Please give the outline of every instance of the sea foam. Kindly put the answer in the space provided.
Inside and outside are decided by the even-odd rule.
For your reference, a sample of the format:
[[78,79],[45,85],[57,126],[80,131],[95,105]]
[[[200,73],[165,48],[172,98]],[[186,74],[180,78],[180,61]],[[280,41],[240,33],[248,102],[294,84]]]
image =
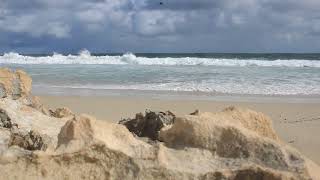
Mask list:
[[287,59],[270,60],[260,59],[256,59],[216,58],[209,58],[187,57],[155,57],[151,58],[145,57],[138,57],[131,53],[127,53],[120,56],[107,55],[103,56],[97,56],[91,55],[90,51],[84,50],[79,53],[79,55],[64,55],[56,53],[50,56],[42,56],[38,57],[21,55],[17,53],[12,52],[6,53],[0,57],[0,64],[99,64],[122,65],[151,65],[174,66],[237,66],[241,67],[248,66],[276,67],[311,67],[320,68],[320,60]]

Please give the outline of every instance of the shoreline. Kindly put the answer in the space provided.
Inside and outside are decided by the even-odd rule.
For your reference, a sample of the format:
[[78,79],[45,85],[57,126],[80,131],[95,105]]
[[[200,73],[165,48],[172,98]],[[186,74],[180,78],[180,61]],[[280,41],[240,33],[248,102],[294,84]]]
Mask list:
[[[12,71],[8,69],[0,69],[1,76],[0,81],[0,127],[1,141],[0,145],[2,164],[1,173],[10,179],[20,178],[35,179],[39,178],[108,179],[210,179],[214,178],[233,179],[255,179],[265,177],[272,179],[282,178],[287,179],[317,179],[320,175],[318,150],[320,146],[318,139],[320,117],[318,113],[319,103],[285,102],[247,102],[219,101],[182,98],[178,99],[143,96],[49,96],[35,97],[31,92],[32,79],[23,71]],[[144,114],[140,114],[146,109],[151,109]],[[25,167],[19,171],[16,167]]]
[[67,107],[76,113],[84,113],[94,116],[98,119],[116,123],[123,118],[135,117],[133,116],[139,112],[143,112],[147,109],[163,111],[169,110],[178,115],[188,114],[198,109],[202,112],[217,112],[229,106],[233,106],[247,108],[264,113],[272,119],[274,128],[281,138],[282,140],[296,148],[308,157],[320,164],[320,156],[318,152],[320,148],[320,142],[318,138],[320,134],[320,116],[319,112],[320,102],[282,102],[262,101],[258,102],[250,101],[245,102],[241,101],[223,101],[195,99],[189,99],[151,98],[148,96],[143,97],[123,96],[64,96],[40,95],[41,101],[50,108]]
[[131,98],[133,97],[154,99],[179,100],[192,100],[211,101],[234,102],[269,102],[292,103],[320,103],[320,95],[274,95],[252,94],[238,94],[216,93],[205,92],[195,91],[176,91],[150,90],[110,89],[101,89],[79,88],[49,87],[37,87],[36,85],[33,89],[34,94],[40,96],[63,96],[96,97],[124,97]]

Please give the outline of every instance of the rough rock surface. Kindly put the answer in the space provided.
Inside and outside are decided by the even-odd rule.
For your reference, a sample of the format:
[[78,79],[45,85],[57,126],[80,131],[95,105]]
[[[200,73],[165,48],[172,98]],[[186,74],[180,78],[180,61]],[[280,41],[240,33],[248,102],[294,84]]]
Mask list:
[[0,109],[0,127],[8,128],[12,128],[12,126],[13,126],[10,118],[7,114],[3,109]]
[[[282,180],[319,179],[320,167],[280,140],[272,128],[271,120],[263,114],[250,110],[231,107],[217,113],[197,113],[180,117],[173,116],[174,121],[169,120],[160,130],[157,137],[151,136],[162,141],[156,141],[152,144],[146,143],[135,136],[124,125],[101,121],[87,115],[77,115],[58,118],[47,115],[28,105],[21,99],[13,99],[8,97],[0,98],[1,122],[10,122],[16,126],[0,127],[0,174],[7,179],[153,179],[170,179],[231,180]],[[146,116],[142,116],[144,120],[142,122],[149,125],[149,120],[145,120]],[[157,130],[159,126],[151,126],[153,130]]]
[[136,117],[133,119],[126,119],[119,121],[119,124],[123,124],[127,127],[129,131],[140,137],[147,137],[153,140],[157,140],[160,129],[164,127],[173,123],[175,118],[175,115],[169,111],[165,112],[154,112],[146,109],[145,116],[141,113],[136,114]]
[[14,98],[12,99],[17,99],[21,97],[29,95],[31,88],[32,79],[23,71],[21,70],[17,70],[16,72],[12,72],[10,69],[4,68],[0,68],[0,98],[9,97]]
[[65,107],[61,108],[57,108],[54,112],[53,110],[48,110],[50,111],[50,115],[57,118],[62,118],[72,116],[74,116],[74,114],[69,108]]
[[15,145],[27,150],[33,151],[36,150],[45,150],[47,149],[47,145],[44,141],[44,136],[39,134],[37,131],[34,131],[32,130],[25,134],[21,132],[13,133],[11,133],[10,142],[9,141],[9,146],[13,146]]

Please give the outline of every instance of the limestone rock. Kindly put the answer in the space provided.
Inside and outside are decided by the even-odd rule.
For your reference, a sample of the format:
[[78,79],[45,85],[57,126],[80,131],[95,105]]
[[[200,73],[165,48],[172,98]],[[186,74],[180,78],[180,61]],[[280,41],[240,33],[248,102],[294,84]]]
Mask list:
[[19,91],[18,95],[21,96],[29,95],[31,93],[32,81],[31,77],[25,72],[21,70],[17,70],[16,72],[16,76],[19,82]]
[[158,134],[161,128],[162,128],[173,123],[175,118],[175,115],[169,111],[165,112],[155,112],[148,110],[145,112],[145,116],[141,113],[136,114],[136,117],[133,119],[125,119],[120,121],[119,124],[123,124],[127,127],[129,131],[140,137],[148,137],[153,140],[157,140],[158,138]]
[[22,103],[26,105],[31,107],[32,108],[37,110],[42,113],[46,115],[50,115],[50,111],[42,104],[39,97],[30,95],[19,99]]
[[37,150],[46,150],[47,148],[47,144],[46,144],[44,139],[45,139],[43,135],[41,135],[36,131],[35,131],[32,130],[25,134],[24,134],[20,132],[18,133],[12,133],[11,136],[10,140],[9,145],[10,146],[16,145],[24,149],[32,151]]
[[198,109],[193,112],[189,114],[191,115],[196,115],[196,116],[200,114],[200,111]]
[[18,70],[14,72],[9,69],[5,68],[0,68],[0,98],[9,97],[13,99],[17,99],[21,97],[27,96],[30,94],[31,88],[32,79],[23,71],[22,70]]
[[61,108],[57,108],[55,111],[49,110],[50,111],[50,115],[57,118],[62,118],[72,116],[74,116],[74,113],[68,108],[65,107]]
[[[269,179],[273,180],[284,179],[316,179],[319,167],[295,150],[282,143],[274,134],[272,128],[266,131],[271,124],[260,119],[260,114],[249,110],[237,109],[229,110],[218,113],[202,113],[197,116],[189,115],[182,117],[175,117],[173,124],[165,126],[160,132],[160,138],[164,143],[158,142],[149,144],[136,138],[129,132],[125,126],[98,120],[86,115],[76,116],[67,121],[45,115],[35,109],[31,109],[19,101],[7,100],[2,99],[0,103],[0,107],[5,109],[12,122],[18,122],[19,130],[23,130],[29,133],[16,136],[13,130],[10,140],[6,140],[8,130],[0,129],[0,162],[5,162],[0,164],[0,173],[8,179],[126,179],[236,179]],[[251,119],[259,119],[251,123],[257,123],[255,128],[248,129],[252,125],[245,125],[240,118],[252,115]],[[37,129],[38,133],[26,131],[32,127]],[[47,144],[43,135],[47,135],[50,140]],[[36,150],[44,150],[43,145],[49,145],[45,152]],[[25,121],[32,121],[32,126],[27,125]],[[260,128],[267,136],[261,136]],[[50,144],[55,147],[48,150]],[[23,151],[19,151],[16,147],[21,147]],[[23,116],[23,120],[16,120]],[[35,124],[41,125],[38,129]],[[24,106],[29,108],[24,110]],[[261,119],[269,119],[265,117]]]
[[12,123],[10,118],[7,114],[3,109],[0,109],[0,127],[9,128],[13,127],[12,126]]
[[[40,104],[27,98],[23,94],[19,99],[13,98],[12,82],[1,79],[0,95],[3,88],[7,96],[0,99],[0,174],[7,179],[122,179],[169,179],[182,180],[187,179],[212,180],[240,180],[244,179],[253,180],[307,180],[320,178],[320,170],[319,166],[280,140],[273,129],[270,119],[261,113],[246,109],[231,107],[217,113],[199,113],[178,117],[169,112],[157,112],[147,111],[146,115],[138,114],[135,119],[124,120],[119,124],[99,120],[87,115],[80,115],[65,116],[64,111],[60,111],[64,118],[57,118],[39,111]],[[152,139],[154,143],[146,143],[136,136],[141,136]],[[20,76],[8,70],[14,81],[18,78],[25,82]],[[27,92],[28,88],[19,86],[20,92]],[[1,74],[7,70],[0,70]]]
[[[31,107],[27,105],[22,101],[18,100],[13,100],[10,98],[4,98],[0,100],[0,105],[1,113],[1,121],[6,122],[10,121],[10,124],[7,129],[10,134],[17,133],[22,137],[26,135],[31,131],[35,131],[39,133],[42,137],[45,135],[48,141],[47,145],[49,149],[53,150],[57,145],[58,136],[61,127],[65,124],[68,119],[58,119],[44,114],[38,110]],[[6,142],[8,146],[9,142]],[[1,142],[0,145],[1,147]]]
[[[168,147],[177,148],[194,148],[207,149],[216,156],[235,160],[239,159],[261,165],[264,167],[277,169],[286,171],[296,175],[298,177],[303,179],[309,175],[303,164],[305,163],[305,158],[299,153],[281,142],[272,128],[271,122],[267,117],[260,113],[245,109],[239,109],[232,107],[218,113],[203,113],[198,116],[188,115],[184,117],[177,117],[173,125],[162,129],[160,132],[160,140],[164,142]],[[239,175],[241,177],[247,177],[248,176]]]
[[61,146],[65,145],[74,146],[74,144],[77,144],[77,148],[81,149],[83,147],[91,144],[93,140],[93,133],[92,124],[94,120],[90,117],[85,115],[83,115],[79,117],[75,117],[71,120],[67,121],[65,125],[62,127],[60,132],[58,136],[58,148]]
[[[7,96],[6,90],[4,84],[2,83],[0,83],[0,98],[3,98]],[[1,77],[0,76],[0,78],[1,78]]]

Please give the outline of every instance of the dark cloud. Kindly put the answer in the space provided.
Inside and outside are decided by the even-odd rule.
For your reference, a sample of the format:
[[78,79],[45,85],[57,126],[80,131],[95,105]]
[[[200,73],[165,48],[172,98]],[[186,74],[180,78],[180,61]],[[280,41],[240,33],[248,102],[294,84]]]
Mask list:
[[242,52],[258,52],[273,51],[284,52],[318,52],[320,45],[320,0],[282,0],[241,0],[237,1],[225,0],[86,0],[0,0],[0,52],[9,51],[34,52],[49,52],[56,51],[60,52],[77,51],[84,48],[97,52],[123,51],[144,52],[217,52]]
[[219,0],[214,1],[212,0],[188,0],[190,1],[182,0],[146,0],[144,4],[144,9],[150,9],[148,10],[155,9],[161,9],[180,10],[184,11],[197,10],[206,10],[210,9],[221,8],[223,5],[223,1]]

